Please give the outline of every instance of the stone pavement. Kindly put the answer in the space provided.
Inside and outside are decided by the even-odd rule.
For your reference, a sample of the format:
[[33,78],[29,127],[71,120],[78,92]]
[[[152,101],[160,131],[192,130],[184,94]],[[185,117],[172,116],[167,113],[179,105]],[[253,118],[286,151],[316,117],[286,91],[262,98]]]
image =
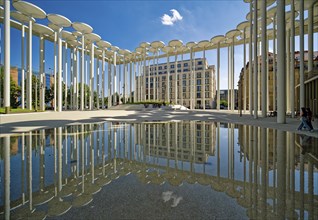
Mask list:
[[212,121],[230,123],[243,124],[262,127],[270,128],[304,134],[318,138],[318,119],[315,119],[313,125],[315,129],[315,132],[301,131],[297,131],[297,128],[300,122],[298,118],[287,118],[286,124],[280,124],[276,123],[277,117],[268,117],[255,119],[247,112],[241,116],[239,115],[238,111],[222,110],[169,110],[141,108],[133,110],[132,108],[126,110],[122,108],[118,107],[107,110],[81,111],[70,111],[58,112],[50,111],[35,113],[12,114],[4,115],[0,115],[0,137],[10,134],[14,134],[38,129],[51,128],[74,124],[89,123],[97,123],[107,121],[122,121],[137,122],[158,120],[161,121],[184,120],[189,120]]

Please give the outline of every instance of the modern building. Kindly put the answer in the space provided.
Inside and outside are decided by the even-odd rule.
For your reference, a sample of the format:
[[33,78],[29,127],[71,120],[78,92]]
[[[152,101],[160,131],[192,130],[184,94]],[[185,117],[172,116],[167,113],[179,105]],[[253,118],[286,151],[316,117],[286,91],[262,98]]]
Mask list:
[[[310,107],[313,111],[314,115],[318,115],[318,103],[317,99],[318,93],[318,52],[313,52],[313,64],[312,71],[308,72],[308,51],[305,51],[304,55],[304,59],[305,65],[304,64],[305,73],[304,77],[305,91],[305,106]],[[274,58],[273,53],[268,53],[268,68],[267,97],[267,111],[277,111],[277,96],[276,98],[277,85],[275,81],[277,81],[277,76],[273,75],[275,66],[277,67],[277,61],[274,65]],[[295,84],[294,82],[295,87],[292,91],[290,88],[290,76],[286,76],[287,95],[286,99],[287,103],[287,109],[286,113],[289,114],[291,113],[290,98],[288,97],[295,96],[295,107],[294,112],[300,112],[299,98],[300,70],[299,51],[296,51],[295,54],[294,74]],[[239,105],[244,106],[244,102],[246,102],[246,108],[248,111],[249,107],[249,62],[246,65],[246,76],[244,81],[244,68],[241,69],[240,78],[238,83],[239,93],[239,97],[238,99]],[[262,110],[261,100],[263,96],[262,95],[260,91],[258,95],[258,102],[259,110]],[[244,101],[244,88],[246,85],[246,97]],[[258,91],[262,88],[259,82],[258,87],[259,87]],[[259,65],[261,65],[261,59],[259,56]],[[258,73],[258,77],[260,80],[260,70]],[[289,93],[294,90],[293,94]]]
[[[175,67],[175,62],[167,63],[163,63],[156,65],[152,65],[148,68],[146,68],[145,89],[146,100],[154,100],[170,102],[175,102],[175,96],[177,91],[177,103],[187,107],[191,105],[190,101],[193,100],[195,104],[195,108],[212,108],[215,104],[216,90],[215,67],[214,65],[208,65],[207,59],[198,58],[193,61],[194,74],[195,78],[191,77],[191,64],[190,60],[178,61]],[[140,86],[142,85],[142,81],[137,78],[136,83],[137,98],[140,94]],[[168,91],[168,71],[170,71],[169,88],[170,99],[168,101],[167,89]],[[194,89],[193,98],[191,95],[191,82]],[[177,90],[176,88],[176,78],[177,80]],[[150,77],[148,76],[150,71]]]

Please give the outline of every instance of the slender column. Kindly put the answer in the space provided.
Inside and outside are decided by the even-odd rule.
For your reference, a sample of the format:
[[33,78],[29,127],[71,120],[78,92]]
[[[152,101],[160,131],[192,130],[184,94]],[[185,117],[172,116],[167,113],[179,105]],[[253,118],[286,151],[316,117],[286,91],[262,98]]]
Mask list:
[[243,111],[245,114],[246,110],[246,106],[247,102],[246,97],[247,88],[246,81],[247,83],[246,74],[246,28],[244,28],[243,33],[243,66],[244,70],[242,71],[244,71],[243,80],[244,84],[243,82]]
[[[136,59],[133,64],[133,77],[134,83],[133,81],[134,85],[134,102],[135,102],[139,101],[137,99],[137,94],[136,79]],[[148,82],[150,83],[150,78],[149,76]],[[149,93],[150,95],[150,92]]]
[[290,28],[288,23],[287,29],[285,33],[286,33],[286,74],[287,72],[286,77],[286,113],[289,112],[287,113],[291,112],[290,105],[290,92],[289,94],[290,88],[290,84],[289,86],[290,80],[290,46]]
[[300,41],[299,45],[300,51],[300,58],[299,56],[300,64],[300,93],[299,100],[300,98],[299,104],[300,104],[299,108],[304,107],[305,105],[305,98],[304,77],[304,0],[300,0],[299,2],[300,8],[299,7],[300,16],[299,14],[300,19],[300,23],[299,28],[300,26],[300,35],[299,37]]
[[113,98],[113,104],[115,107],[117,98],[116,96],[117,88],[116,89],[117,84],[116,67],[116,61],[117,55],[116,51],[114,51],[113,58],[113,73],[114,71],[113,80],[113,91],[114,89],[113,93],[114,97]]
[[[285,218],[286,198],[286,133],[283,131],[278,130],[277,133],[277,185],[277,203],[278,209],[277,213],[280,219]],[[278,12],[278,25],[279,25],[280,16],[279,13],[281,12]],[[278,31],[279,29],[280,31],[280,26],[278,26]],[[278,53],[280,52],[278,49]],[[280,2],[279,0],[278,3]],[[279,47],[279,42],[278,45]]]
[[112,102],[111,98],[112,100],[111,88],[112,84],[111,86],[112,82],[111,75],[111,62],[109,58],[108,63],[108,99],[107,108],[109,109],[111,106]]
[[218,79],[217,88],[217,110],[220,110],[220,42],[218,42],[217,51],[217,81]]
[[262,28],[261,37],[261,50],[262,57],[261,55],[262,62],[261,60],[262,66],[261,64],[262,80],[261,78],[262,86],[262,117],[266,117],[267,113],[267,80],[268,82],[267,75],[267,65],[266,65],[268,57],[267,50],[267,30],[266,26],[267,14],[266,3],[268,2],[264,0],[262,3],[261,7],[262,25],[261,30]]
[[290,91],[289,89],[290,97],[290,103],[291,115],[293,119],[295,116],[295,64],[294,66],[295,62],[295,12],[294,14],[295,8],[295,0],[291,0],[291,12],[292,10],[291,17],[291,21],[290,46],[290,83],[289,81],[290,87]]
[[147,66],[148,70],[148,102],[150,99],[150,77],[151,79],[150,72],[150,58],[148,61],[148,68]]
[[258,1],[254,1],[254,9],[253,14],[254,12],[253,21],[253,32],[254,50],[254,68],[253,77],[254,75],[253,86],[254,104],[254,119],[257,119],[258,117],[258,55],[257,57],[258,53],[258,23],[257,10],[258,6],[257,5]]
[[[308,73],[312,73],[311,72],[313,69],[313,5],[312,3],[308,9]],[[317,5],[316,7],[318,7]]]
[[170,67],[169,56],[167,52],[167,81],[166,79],[167,85],[167,91],[166,89],[167,97],[167,101],[170,102]]
[[253,68],[252,70],[253,55],[252,40],[253,34],[252,29],[253,31],[253,22],[252,24],[253,19],[253,15],[252,11],[253,5],[252,1],[250,1],[250,19],[249,26],[250,24],[249,42],[249,109],[250,115],[253,115],[253,90]]
[[102,81],[101,79],[102,83],[101,81],[102,89],[102,109],[105,109],[105,99],[104,101],[105,93],[105,51],[103,48],[102,55]]
[[203,82],[201,83],[202,87],[201,89],[202,93],[202,101],[204,111],[205,109],[205,82],[206,66],[206,59],[205,61],[206,57],[205,48],[203,48],[203,66],[204,64],[203,68],[202,79]]
[[183,98],[183,77],[184,71],[183,56],[183,52],[182,50],[181,59],[181,63],[180,61],[181,65],[181,71],[182,75],[181,73],[180,87],[181,89],[180,88],[181,94],[181,103],[179,103],[183,106],[184,105]]
[[40,36],[40,57],[39,55],[40,61],[40,70],[39,74],[40,78],[40,110],[43,111],[45,110],[45,75],[44,71],[45,59],[44,43],[44,39],[43,36]]
[[235,46],[234,43],[235,39],[233,36],[232,41],[233,46],[232,44],[231,59],[232,64],[231,66],[232,70],[231,68],[231,85],[232,83],[231,88],[232,92],[231,93],[231,104],[232,102],[231,108],[232,112],[234,111],[235,107],[235,101],[234,84],[234,77],[235,69],[234,71],[235,63],[235,58],[234,54],[235,50]]
[[68,51],[68,46],[66,42],[65,43],[65,47],[64,49],[65,53],[64,57],[65,55],[64,61],[65,67],[63,73],[64,77],[63,77],[65,84],[64,103],[65,101],[65,111],[67,108],[67,98],[68,82],[67,78],[68,66],[68,57],[67,59],[68,54],[67,49]]
[[[130,90],[129,95],[129,102],[132,103],[133,101],[132,93],[133,89],[132,91],[133,85],[133,77],[132,73],[133,75],[132,70],[132,62],[130,59],[129,73],[130,87],[129,85]],[[148,80],[148,84],[149,86],[149,82]],[[148,79],[149,81],[149,78]],[[149,92],[149,89],[148,90]]]
[[99,111],[100,107],[99,101],[100,93],[100,62],[97,56],[96,61],[96,65],[97,73],[96,71],[97,75],[97,108]]
[[57,70],[57,60],[56,47],[57,37],[57,33],[55,30],[54,35],[54,69],[53,67],[54,74],[53,72],[54,76],[54,111],[57,111],[57,74],[56,76]]
[[24,65],[25,59],[25,45],[24,47],[25,41],[25,26],[22,22],[22,27],[21,34],[22,32],[21,41],[21,76],[22,74],[21,81],[21,99],[22,109],[26,108],[25,107],[25,94],[24,96],[25,90],[25,63]]
[[286,94],[285,75],[286,77],[285,68],[286,63],[285,56],[285,45],[286,47],[285,40],[285,0],[282,0],[277,2],[277,44],[278,48],[277,55],[277,101],[278,104],[277,109],[277,123],[284,123],[286,122],[286,118],[285,114],[286,110],[286,99],[285,101]]
[[195,95],[194,92],[193,88],[193,84],[194,82],[192,81],[196,79],[193,79],[193,54],[192,50],[193,50],[191,46],[190,51],[190,109],[192,110],[194,108],[193,103],[193,98],[194,100],[193,96]]
[[58,35],[58,112],[61,112],[62,110],[62,43],[61,34],[62,28],[59,28]]
[[231,54],[230,50],[230,46],[228,46],[228,93],[227,97],[228,107],[229,110],[231,107],[231,88],[230,90],[231,86],[231,73],[230,75],[231,69],[231,63],[230,61],[231,57],[230,59]]
[[[27,94],[26,92],[27,98],[27,108],[30,110],[32,110],[32,20],[30,20],[29,23],[28,44],[28,64],[27,83]],[[5,47],[6,46],[10,44],[5,43]]]
[[193,50],[193,56],[192,60],[193,64],[193,74],[192,89],[194,97],[193,98],[193,104],[194,102],[193,106],[195,109],[196,101],[196,92],[195,94],[196,88],[196,81],[197,83],[196,72],[195,57],[195,53]]
[[85,46],[84,47],[85,43],[85,38],[83,33],[82,38],[82,43],[81,60],[81,95],[80,99],[81,101],[80,110],[83,111],[84,109],[84,78],[85,64],[85,59],[84,61],[85,53],[84,55],[85,48],[84,50]]
[[75,103],[74,101],[75,106],[75,110],[78,110],[78,97],[79,99],[78,94],[78,83],[79,85],[78,78],[79,78],[78,75],[78,71],[79,57],[78,48],[75,48],[74,53],[74,97]]
[[273,74],[272,72],[273,76],[273,109],[271,110],[276,111],[277,107],[276,109],[276,71],[277,62],[276,49],[276,14],[277,16],[276,12],[273,18]]
[[90,66],[90,89],[89,108],[90,110],[94,109],[94,76],[95,72],[94,67],[94,45],[95,44],[91,43],[91,47],[90,56],[91,54],[90,61],[91,61]]
[[177,99],[178,101],[178,75],[179,77],[177,63],[178,56],[176,52],[175,59],[175,104],[179,104],[178,103]]

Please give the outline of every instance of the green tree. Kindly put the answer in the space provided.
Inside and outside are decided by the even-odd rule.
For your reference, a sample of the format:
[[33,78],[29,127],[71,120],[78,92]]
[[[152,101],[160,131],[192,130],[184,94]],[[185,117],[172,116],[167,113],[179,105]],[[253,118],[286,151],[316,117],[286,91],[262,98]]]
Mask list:
[[[10,77],[10,104],[11,108],[17,108],[20,104],[19,98],[21,94],[21,90],[20,86],[18,86],[16,82],[13,80],[11,76]],[[1,92],[1,101],[3,101],[4,95],[3,89],[4,87],[4,74],[3,67],[1,67],[0,80],[0,87],[2,91]]]

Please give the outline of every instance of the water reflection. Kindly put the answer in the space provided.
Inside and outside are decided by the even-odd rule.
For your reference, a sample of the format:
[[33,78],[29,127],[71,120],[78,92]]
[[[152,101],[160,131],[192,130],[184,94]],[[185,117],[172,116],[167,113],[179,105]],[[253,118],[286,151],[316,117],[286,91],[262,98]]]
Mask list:
[[[141,183],[158,185],[167,184],[177,187],[184,183],[208,185],[214,190],[224,192],[229,196],[236,199],[237,203],[246,209],[247,216],[251,218],[285,218],[318,219],[318,140],[311,137],[269,129],[243,125],[223,124],[207,121],[177,121],[179,122],[118,123],[84,124],[23,133],[19,136],[5,137],[1,139],[0,159],[0,218],[42,218],[62,215],[74,207],[82,207],[93,201],[93,196],[114,180],[130,174],[137,176]],[[184,201],[181,196],[171,191],[162,192],[162,201],[171,203],[171,207],[175,208]]]

